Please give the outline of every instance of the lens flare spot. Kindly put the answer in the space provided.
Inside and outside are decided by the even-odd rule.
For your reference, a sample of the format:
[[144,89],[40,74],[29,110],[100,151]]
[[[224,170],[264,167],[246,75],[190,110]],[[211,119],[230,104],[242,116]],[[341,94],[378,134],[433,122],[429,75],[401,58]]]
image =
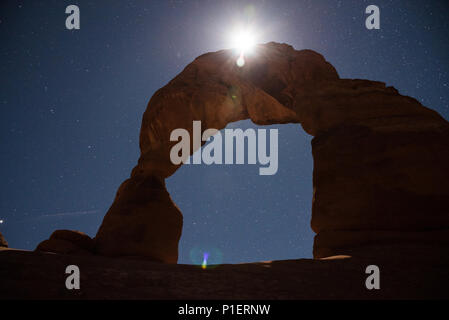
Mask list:
[[193,247],[190,251],[190,258],[192,263],[203,269],[213,269],[222,263],[223,259],[223,255],[221,251],[217,248],[213,246],[207,245],[202,246],[197,246]]
[[243,54],[237,59],[236,63],[238,67],[243,67],[245,65],[245,61],[243,55]]
[[203,256],[202,269],[206,269],[207,267],[207,262],[209,255],[206,251]]

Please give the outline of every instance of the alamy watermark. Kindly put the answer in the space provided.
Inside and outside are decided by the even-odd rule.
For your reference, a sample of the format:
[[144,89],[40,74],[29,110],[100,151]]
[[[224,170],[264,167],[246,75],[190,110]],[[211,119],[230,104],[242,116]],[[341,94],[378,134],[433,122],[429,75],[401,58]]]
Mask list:
[[365,25],[368,30],[372,30],[374,29],[379,30],[380,28],[380,10],[378,6],[374,5],[370,5],[366,8],[365,13],[370,15],[365,19]]
[[366,267],[365,272],[365,273],[370,275],[366,278],[365,285],[368,290],[374,290],[372,289],[379,290],[380,288],[380,270],[378,266],[376,265],[370,265]]
[[[369,30],[377,29],[376,30],[380,29],[380,8],[376,5],[370,5],[365,8],[365,13],[369,15],[365,21],[365,27]],[[65,13],[70,15],[66,18],[65,25],[68,30],[74,30],[72,29],[79,30],[80,28],[80,8],[76,5],[70,5],[65,8]],[[237,65],[241,67],[244,65],[244,60],[242,56],[237,60]]]
[[70,5],[66,7],[65,13],[70,15],[66,18],[65,25],[68,30],[74,30],[72,29],[79,30],[80,28],[80,10],[78,6],[76,5]]
[[65,273],[70,275],[66,278],[65,285],[68,290],[79,290],[80,288],[80,271],[78,266],[74,265],[70,265],[66,267]]
[[[192,164],[199,164],[203,163],[209,165],[214,164],[245,164],[245,139],[247,148],[247,164],[259,164],[263,166],[259,168],[259,175],[275,175],[278,169],[278,129],[269,129],[269,153],[267,153],[267,129],[256,129],[249,128],[244,131],[241,129],[224,129],[224,138],[218,129],[206,129],[202,134],[201,125],[201,121],[193,121],[193,150],[199,150],[192,155]],[[182,164],[190,164],[190,133],[185,129],[179,128],[172,131],[170,135],[170,141],[180,141],[170,149],[170,159],[172,163],[176,165]],[[211,141],[201,149],[201,145],[205,141]],[[223,138],[224,140],[224,162],[223,159]],[[235,163],[234,162],[234,141],[235,143]]]

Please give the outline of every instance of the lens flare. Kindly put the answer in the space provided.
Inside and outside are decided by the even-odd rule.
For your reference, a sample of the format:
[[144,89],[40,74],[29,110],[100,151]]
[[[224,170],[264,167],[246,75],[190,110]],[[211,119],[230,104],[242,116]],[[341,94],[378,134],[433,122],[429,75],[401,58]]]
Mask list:
[[222,263],[223,259],[223,255],[221,251],[217,248],[213,246],[207,245],[197,246],[193,247],[190,251],[190,259],[193,264],[203,269],[212,269],[216,267]]
[[243,67],[245,64],[245,62],[243,54],[242,53],[238,59],[237,59],[236,63],[238,67]]
[[204,252],[202,265],[202,269],[206,269],[207,265],[207,260],[209,256],[210,255],[206,252]]

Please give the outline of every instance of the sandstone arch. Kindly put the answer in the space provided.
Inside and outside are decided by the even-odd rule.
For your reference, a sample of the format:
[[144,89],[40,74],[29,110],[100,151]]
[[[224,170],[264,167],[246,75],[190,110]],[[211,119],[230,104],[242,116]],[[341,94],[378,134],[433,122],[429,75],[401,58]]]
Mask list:
[[308,50],[297,51],[285,44],[270,43],[256,47],[256,56],[248,58],[243,69],[236,66],[235,57],[229,49],[200,56],[164,87],[153,95],[143,116],[140,138],[141,156],[129,179],[123,182],[95,238],[97,252],[102,255],[123,256],[143,256],[163,262],[176,263],[182,226],[182,214],[171,199],[165,187],[164,179],[173,174],[178,167],[170,162],[169,151],[173,143],[169,141],[170,133],[174,128],[186,128],[190,133],[193,120],[202,120],[204,128],[224,128],[228,123],[250,118],[255,124],[300,123],[306,132],[314,136],[312,144],[314,162],[313,185],[312,228],[317,234],[314,245],[314,256],[318,258],[338,254],[366,254],[394,246],[421,245],[429,248],[449,246],[449,167],[449,123],[435,112],[424,107],[414,99],[400,95],[395,89],[374,81],[340,79],[336,70],[318,53]]

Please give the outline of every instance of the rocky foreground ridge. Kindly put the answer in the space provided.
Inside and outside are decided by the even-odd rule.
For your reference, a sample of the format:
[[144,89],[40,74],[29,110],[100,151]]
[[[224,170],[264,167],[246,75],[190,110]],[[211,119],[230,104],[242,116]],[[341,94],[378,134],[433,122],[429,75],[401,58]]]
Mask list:
[[[448,299],[449,271],[449,261],[436,256],[427,256],[424,264],[422,257],[411,254],[401,256],[396,259],[373,258],[339,258],[328,260],[307,259],[224,265],[204,270],[198,266],[160,263],[144,260],[70,254],[57,254],[0,249],[0,299],[152,299],[175,300],[237,300],[361,299]],[[366,267],[374,262],[380,267],[380,290],[368,290],[364,285],[368,276],[365,272]],[[65,286],[66,277],[65,268],[73,264],[80,268],[80,290],[67,290]]]

